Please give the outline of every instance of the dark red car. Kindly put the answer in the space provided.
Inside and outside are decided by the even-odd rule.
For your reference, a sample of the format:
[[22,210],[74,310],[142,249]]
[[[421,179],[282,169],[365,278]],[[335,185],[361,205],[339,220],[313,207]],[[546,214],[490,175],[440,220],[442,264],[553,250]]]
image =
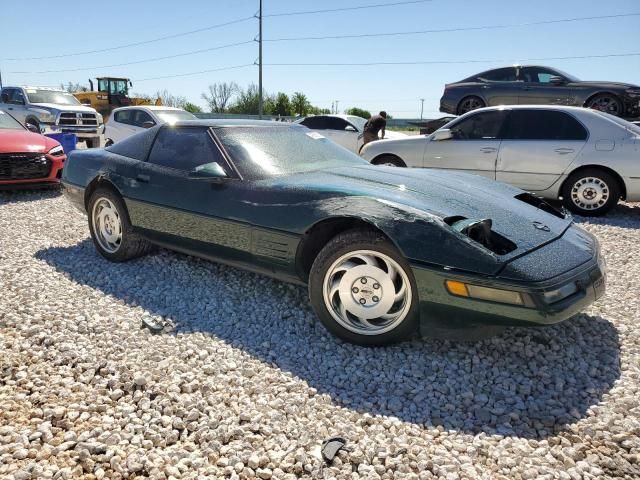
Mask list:
[[58,184],[66,157],[62,147],[57,141],[37,133],[29,131],[10,115],[0,110],[0,189],[19,186],[30,187],[52,185]]

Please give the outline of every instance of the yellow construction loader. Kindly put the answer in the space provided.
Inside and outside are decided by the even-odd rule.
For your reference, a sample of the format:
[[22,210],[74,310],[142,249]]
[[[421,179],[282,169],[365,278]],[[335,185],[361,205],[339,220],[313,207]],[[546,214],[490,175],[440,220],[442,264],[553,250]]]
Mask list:
[[124,106],[147,105],[155,105],[160,106],[162,101],[158,98],[155,102],[145,98],[133,98],[129,97],[129,87],[133,87],[129,78],[107,77],[96,78],[98,87],[95,91],[93,81],[89,78],[90,91],[84,92],[77,92],[73,94],[82,104],[90,106],[101,113],[106,123],[113,109]]

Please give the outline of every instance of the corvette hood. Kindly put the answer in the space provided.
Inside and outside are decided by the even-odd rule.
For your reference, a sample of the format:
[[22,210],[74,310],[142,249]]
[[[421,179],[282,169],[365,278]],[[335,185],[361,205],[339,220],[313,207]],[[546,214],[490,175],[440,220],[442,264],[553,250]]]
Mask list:
[[355,197],[366,197],[382,204],[391,205],[412,215],[426,217],[444,224],[445,219],[460,217],[479,220],[492,219],[492,230],[516,244],[517,249],[504,256],[504,260],[518,256],[558,238],[571,226],[573,220],[548,213],[515,197],[524,192],[516,188],[474,175],[444,171],[371,166],[364,165],[360,167],[348,167],[290,177],[291,181],[298,180],[305,185],[290,185],[294,188],[317,189],[331,195]]

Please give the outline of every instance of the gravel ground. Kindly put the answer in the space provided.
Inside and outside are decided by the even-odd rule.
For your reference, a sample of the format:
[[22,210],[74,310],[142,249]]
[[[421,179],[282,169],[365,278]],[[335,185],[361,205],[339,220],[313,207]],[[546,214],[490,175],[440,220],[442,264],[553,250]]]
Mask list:
[[[525,479],[640,478],[640,304],[637,291],[640,268],[640,205],[623,205],[607,218],[577,221],[600,238],[609,267],[608,294],[583,314],[558,326],[542,329],[509,329],[498,337],[476,343],[457,343],[435,340],[413,341],[389,348],[361,348],[343,343],[326,333],[310,309],[304,289],[245,272],[165,251],[125,264],[110,264],[97,255],[88,237],[87,220],[56,192],[0,193],[0,479],[81,478],[278,478]],[[318,454],[321,441],[335,434],[347,438],[349,451],[341,451],[332,465],[325,465]],[[155,335],[140,326],[145,317],[165,321],[165,332]]]

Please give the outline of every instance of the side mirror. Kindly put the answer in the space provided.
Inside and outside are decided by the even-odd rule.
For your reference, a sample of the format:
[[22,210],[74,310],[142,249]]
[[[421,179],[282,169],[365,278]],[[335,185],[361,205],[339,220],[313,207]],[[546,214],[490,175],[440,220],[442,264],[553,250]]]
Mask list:
[[345,131],[356,132],[357,132],[357,130],[354,126],[350,125],[349,125],[345,127]]
[[453,138],[453,134],[451,130],[449,129],[442,129],[435,131],[433,135],[432,140],[437,141],[441,141],[448,140],[452,138]]
[[565,83],[565,79],[559,76],[551,76],[548,82],[554,85],[561,85]]
[[203,180],[210,179],[218,179],[227,178],[228,176],[225,171],[219,163],[215,162],[205,164],[201,165],[195,168],[189,173],[188,178],[193,179],[199,179]]
[[37,133],[41,133],[39,128],[35,125],[31,123],[26,123],[26,127],[30,132]]
[[148,129],[153,127],[154,125],[155,127],[155,122],[151,121],[145,121],[142,125],[143,128]]

